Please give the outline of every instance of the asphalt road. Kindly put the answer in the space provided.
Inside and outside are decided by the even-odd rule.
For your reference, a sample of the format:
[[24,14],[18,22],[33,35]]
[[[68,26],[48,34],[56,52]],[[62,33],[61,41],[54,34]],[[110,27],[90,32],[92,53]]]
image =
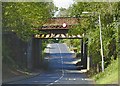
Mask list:
[[88,84],[93,84],[93,80],[89,79],[82,71],[78,71],[76,68],[75,64],[73,64],[76,60],[70,52],[69,49],[66,44],[61,44],[55,43],[53,44],[48,44],[49,49],[45,50],[45,52],[50,53],[49,56],[46,57],[45,60],[48,61],[49,65],[49,68],[50,70],[43,73],[35,77],[23,80],[10,83],[8,83],[12,85],[10,86],[28,86],[26,85],[33,86],[68,86],[66,85],[73,86],[79,86],[85,84],[83,85]]

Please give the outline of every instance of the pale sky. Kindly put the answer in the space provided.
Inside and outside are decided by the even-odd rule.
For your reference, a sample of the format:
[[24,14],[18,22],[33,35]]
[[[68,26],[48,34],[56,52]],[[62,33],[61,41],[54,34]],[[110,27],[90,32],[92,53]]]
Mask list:
[[64,8],[68,8],[70,5],[74,3],[73,0],[53,0],[53,4],[54,3],[56,7],[61,8],[61,7]]

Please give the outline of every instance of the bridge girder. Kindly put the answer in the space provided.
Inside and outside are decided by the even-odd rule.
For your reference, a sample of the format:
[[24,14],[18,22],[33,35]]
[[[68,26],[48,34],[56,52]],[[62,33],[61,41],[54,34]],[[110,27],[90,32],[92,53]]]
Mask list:
[[38,34],[34,35],[34,38],[46,39],[59,38],[76,38],[80,39],[83,38],[79,35],[73,35],[63,34],[65,33],[61,34],[63,33],[59,34],[60,33],[57,34],[53,33],[49,33],[47,34]]

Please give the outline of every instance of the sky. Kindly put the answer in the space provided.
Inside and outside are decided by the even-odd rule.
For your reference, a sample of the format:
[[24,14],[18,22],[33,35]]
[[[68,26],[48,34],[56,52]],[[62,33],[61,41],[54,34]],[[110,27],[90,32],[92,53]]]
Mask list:
[[68,8],[70,5],[74,3],[73,0],[53,0],[53,4],[54,3],[56,7],[61,8],[61,7],[64,8]]
[[[54,5],[57,7],[58,7],[58,9],[62,7],[63,8],[67,8],[65,9],[70,8],[68,7],[74,3],[73,0],[53,0]],[[57,11],[54,16],[55,17],[59,12],[60,11]]]

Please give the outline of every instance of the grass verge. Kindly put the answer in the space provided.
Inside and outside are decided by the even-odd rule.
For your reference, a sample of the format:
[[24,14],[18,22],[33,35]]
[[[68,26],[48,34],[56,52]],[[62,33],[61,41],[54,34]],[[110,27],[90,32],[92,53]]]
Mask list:
[[96,84],[118,84],[118,59],[113,61],[112,61],[110,65],[106,68],[104,72],[100,72],[100,73],[93,76],[92,78],[95,80]]

